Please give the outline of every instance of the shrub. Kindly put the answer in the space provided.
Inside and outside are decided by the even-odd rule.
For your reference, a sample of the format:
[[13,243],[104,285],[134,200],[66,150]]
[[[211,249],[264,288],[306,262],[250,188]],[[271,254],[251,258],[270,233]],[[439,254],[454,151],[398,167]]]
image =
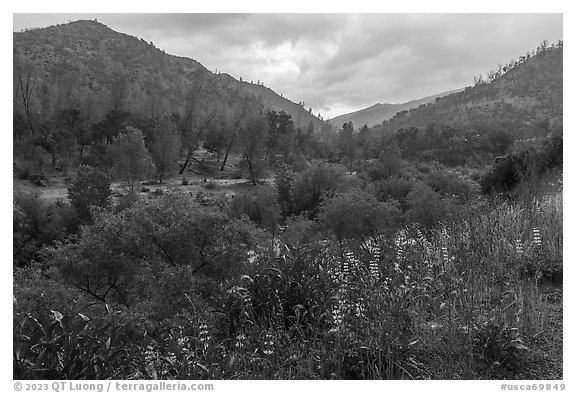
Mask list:
[[407,197],[413,187],[413,183],[407,180],[400,178],[395,178],[391,179],[378,181],[373,183],[375,195],[379,201],[383,201],[394,200],[398,201],[403,209],[407,209]]
[[86,166],[81,166],[77,173],[76,177],[72,184],[68,187],[68,197],[72,205],[77,211],[80,218],[91,222],[92,218],[91,207],[104,208],[108,207],[110,203],[111,190],[109,177],[102,171],[98,168]]
[[355,189],[344,192],[339,192],[334,197],[325,199],[321,206],[318,219],[326,228],[330,230],[341,243],[345,239],[375,236],[384,230],[391,233],[396,227],[399,220],[399,212],[395,204],[387,202],[379,202],[371,194]]
[[461,196],[466,197],[471,193],[471,189],[468,183],[461,179],[456,174],[445,172],[432,172],[426,178],[426,183],[435,191],[439,193],[443,196]]
[[441,196],[424,183],[416,183],[413,187],[409,194],[407,196],[407,201],[410,207],[409,214],[411,221],[419,224],[427,228],[431,228],[445,218],[448,212],[446,202],[440,197]]
[[209,180],[211,181],[206,182],[204,186],[204,188],[208,189],[209,190],[215,190],[219,188],[219,186],[217,182],[213,180]]
[[339,186],[341,181],[344,176],[344,172],[340,168],[333,165],[322,164],[322,165],[314,165],[297,175],[294,181],[293,192],[293,206],[291,210],[292,214],[299,214],[307,211],[309,215],[314,216],[317,212],[317,208],[322,198],[325,194],[332,195]]
[[261,187],[252,195],[244,194],[237,196],[233,201],[231,205],[231,213],[233,217],[239,218],[244,214],[253,221],[267,230],[271,233],[275,233],[278,227],[280,216],[280,207],[278,203],[278,195],[274,187],[266,185]]

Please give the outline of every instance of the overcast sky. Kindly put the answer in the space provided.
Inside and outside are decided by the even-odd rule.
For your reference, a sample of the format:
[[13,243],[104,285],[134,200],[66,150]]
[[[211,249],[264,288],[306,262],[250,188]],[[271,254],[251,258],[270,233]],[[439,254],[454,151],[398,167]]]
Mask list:
[[561,14],[14,14],[14,31],[29,27],[41,27],[79,19],[96,19],[117,31],[143,38],[169,53],[194,58],[212,71],[217,69],[248,81],[262,81],[269,87],[296,102],[303,101],[326,118],[371,106],[376,103],[399,103],[470,85],[474,77],[533,49],[544,39],[552,42],[563,38],[563,20]]

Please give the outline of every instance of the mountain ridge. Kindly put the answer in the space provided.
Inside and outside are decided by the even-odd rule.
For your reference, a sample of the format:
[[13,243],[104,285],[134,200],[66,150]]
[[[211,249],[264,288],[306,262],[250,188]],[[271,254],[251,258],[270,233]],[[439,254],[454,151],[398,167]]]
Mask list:
[[456,89],[441,93],[397,104],[393,103],[377,103],[371,106],[352,112],[340,115],[333,118],[328,121],[329,123],[338,128],[341,128],[344,123],[350,121],[356,126],[360,127],[364,125],[370,127],[381,124],[382,122],[390,119],[398,112],[415,108],[421,105],[433,102],[438,98],[458,92],[464,89]]
[[[121,85],[127,84],[126,91],[120,93],[122,102],[117,105],[135,112],[165,112],[181,109],[188,89],[199,78],[205,78],[213,99],[218,103],[234,100],[241,94],[251,93],[259,97],[268,110],[284,111],[292,116],[296,126],[303,128],[311,124],[318,129],[325,123],[299,105],[279,95],[271,89],[264,86],[241,81],[226,73],[213,73],[194,58],[169,54],[140,38],[116,31],[99,22],[90,20],[80,20],[64,24],[27,30],[13,33],[14,60],[29,65],[44,84],[61,89],[67,81],[74,85],[72,95],[77,99],[88,93],[98,102],[104,105]],[[68,96],[66,100],[73,102],[74,98]]]

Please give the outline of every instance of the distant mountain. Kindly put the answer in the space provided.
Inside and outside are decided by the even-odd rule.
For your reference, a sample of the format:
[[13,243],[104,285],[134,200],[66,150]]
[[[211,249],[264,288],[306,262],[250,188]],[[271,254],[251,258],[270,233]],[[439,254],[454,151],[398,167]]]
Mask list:
[[481,134],[493,131],[504,131],[518,138],[540,136],[562,128],[563,110],[563,46],[561,42],[550,47],[539,47],[531,56],[522,56],[517,60],[511,61],[499,71],[490,71],[486,81],[481,80],[474,86],[467,87],[463,91],[437,99],[434,103],[403,111],[398,113],[378,128],[385,133],[391,133],[412,127],[423,129],[430,126],[443,125],[462,130],[474,130]]
[[[296,126],[307,127],[311,121],[315,128],[320,128],[324,123],[301,106],[283,98],[267,87],[240,81],[227,74],[210,72],[197,60],[168,54],[142,39],[115,31],[96,21],[83,20],[60,25],[13,33],[14,59],[15,67],[26,68],[27,77],[34,81],[36,98],[46,111],[57,103],[72,106],[96,106],[102,113],[112,109],[124,109],[152,116],[167,111],[182,111],[189,91],[201,80],[207,93],[204,97],[218,105],[227,105],[239,100],[243,94],[250,93],[260,97],[266,109],[286,112],[292,116]],[[96,112],[95,117],[104,115]]]
[[353,112],[341,115],[329,120],[329,123],[339,129],[341,128],[344,123],[351,121],[356,128],[366,125],[370,127],[380,124],[384,121],[388,120],[393,117],[396,113],[414,108],[433,102],[438,98],[461,91],[463,89],[458,89],[423,98],[400,104],[384,104],[378,103],[370,107]]

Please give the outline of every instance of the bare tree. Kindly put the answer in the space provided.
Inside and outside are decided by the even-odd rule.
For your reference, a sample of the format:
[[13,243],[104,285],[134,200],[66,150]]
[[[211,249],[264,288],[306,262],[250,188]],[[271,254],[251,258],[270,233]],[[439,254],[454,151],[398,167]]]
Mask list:
[[36,72],[32,64],[24,62],[15,51],[14,56],[14,71],[13,69],[14,80],[13,87],[14,85],[13,100],[14,104],[23,111],[25,116],[27,125],[31,135],[35,134],[32,106],[32,100],[37,81],[37,77]]
[[223,161],[220,170],[224,172],[225,165],[232,150],[239,130],[243,129],[251,118],[258,114],[259,108],[259,104],[255,97],[250,95],[246,95],[241,97],[240,101],[231,107],[227,117],[229,125],[228,130],[230,131],[228,135],[228,140]]
[[186,152],[186,159],[180,170],[180,175],[184,172],[193,156],[194,151],[198,148],[202,135],[210,124],[215,118],[217,114],[217,109],[210,104],[208,88],[208,76],[204,73],[196,76],[186,96],[185,103],[184,114],[182,117],[181,127],[182,145]]

